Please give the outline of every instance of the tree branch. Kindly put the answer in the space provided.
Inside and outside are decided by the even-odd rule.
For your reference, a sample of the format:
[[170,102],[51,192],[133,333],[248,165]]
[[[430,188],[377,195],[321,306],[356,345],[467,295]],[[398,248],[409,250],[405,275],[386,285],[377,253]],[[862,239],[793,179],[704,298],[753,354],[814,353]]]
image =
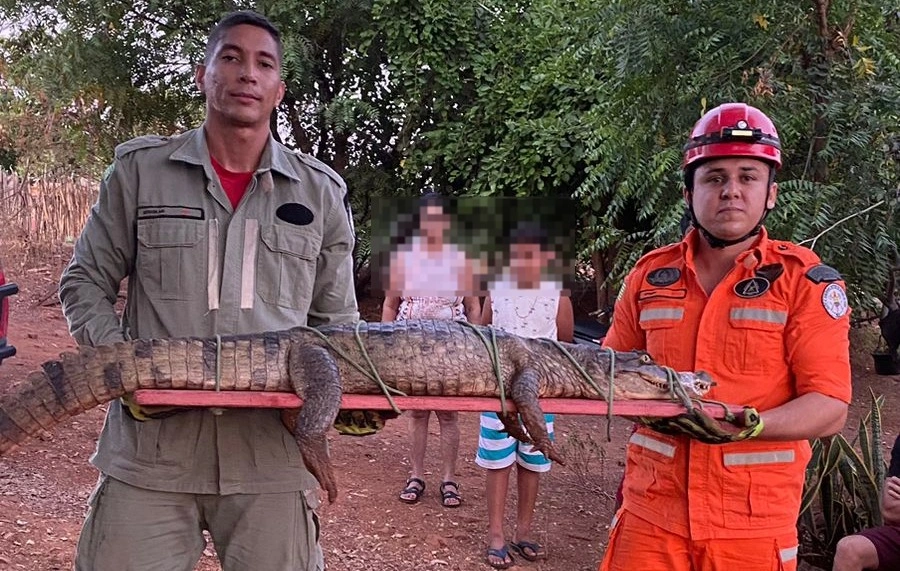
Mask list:
[[811,242],[810,249],[814,249],[816,243],[818,239],[841,224],[855,217],[863,214],[885,203],[885,200],[883,199],[863,210],[849,215],[839,220],[812,238],[804,240],[798,243],[800,246]]

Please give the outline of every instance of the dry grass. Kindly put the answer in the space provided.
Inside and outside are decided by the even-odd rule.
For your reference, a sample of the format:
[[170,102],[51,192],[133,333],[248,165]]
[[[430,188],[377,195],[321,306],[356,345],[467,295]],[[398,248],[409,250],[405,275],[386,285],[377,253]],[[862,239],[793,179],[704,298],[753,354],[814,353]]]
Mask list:
[[14,265],[21,269],[39,267],[45,264],[49,258],[65,254],[80,232],[91,207],[96,200],[98,188],[97,182],[79,177],[57,178],[53,177],[21,178],[12,174],[0,172],[0,244],[4,261],[8,267]]

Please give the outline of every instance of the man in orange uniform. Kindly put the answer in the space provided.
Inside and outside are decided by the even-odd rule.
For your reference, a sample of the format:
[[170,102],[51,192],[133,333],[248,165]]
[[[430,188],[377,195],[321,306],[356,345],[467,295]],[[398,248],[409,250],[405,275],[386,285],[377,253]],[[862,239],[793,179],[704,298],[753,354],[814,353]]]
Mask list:
[[628,441],[623,504],[616,517],[601,571],[645,570],[649,571],[796,570],[798,540],[796,526],[809,451],[808,439],[837,433],[844,424],[851,395],[849,356],[849,311],[842,277],[806,248],[769,238],[762,224],[777,200],[776,170],[782,165],[780,143],[773,123],[759,109],[733,102],[709,111],[695,126],[684,155],[685,198],[694,226],[682,242],[653,251],[641,259],[626,280],[605,345],[616,350],[646,350],[659,362],[678,370],[708,371],[717,382],[709,399],[747,405],[762,413],[752,429],[722,423],[735,436],[727,444],[708,445],[683,435],[669,435],[641,426]]

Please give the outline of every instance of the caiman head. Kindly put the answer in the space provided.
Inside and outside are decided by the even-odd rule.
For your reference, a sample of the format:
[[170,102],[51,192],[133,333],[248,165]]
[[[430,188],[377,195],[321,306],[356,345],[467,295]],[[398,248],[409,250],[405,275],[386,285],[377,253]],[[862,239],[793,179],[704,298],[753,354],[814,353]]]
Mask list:
[[[651,399],[672,399],[674,395],[669,382],[670,370],[655,363],[648,353],[642,351],[618,352],[611,354],[608,350],[590,347],[590,352],[582,362],[586,364],[586,370],[605,392],[608,390],[608,379],[611,371],[613,375],[614,399],[644,400]],[[710,376],[704,372],[671,372],[674,382],[678,382],[684,388],[687,395],[692,398],[699,398],[706,394],[714,384]]]

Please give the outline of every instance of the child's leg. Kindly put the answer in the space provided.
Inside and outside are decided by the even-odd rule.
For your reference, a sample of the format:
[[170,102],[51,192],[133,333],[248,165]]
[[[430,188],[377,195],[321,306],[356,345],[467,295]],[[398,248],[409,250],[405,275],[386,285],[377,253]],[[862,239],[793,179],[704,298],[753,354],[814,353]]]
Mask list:
[[[518,502],[516,531],[513,539],[514,549],[529,561],[545,557],[545,551],[538,543],[534,541],[532,527],[541,474],[550,470],[552,462],[530,445],[519,444],[517,454],[517,480]],[[554,440],[554,415],[545,415],[549,437]]]
[[[504,432],[502,424],[495,413],[482,413],[480,419],[479,446],[475,461],[477,465],[487,469],[485,492],[488,511],[488,549],[501,551],[505,550],[506,542],[503,526],[506,498],[508,490],[511,467],[516,461],[517,442]],[[511,562],[508,556],[506,560],[492,553],[488,555],[488,563],[498,568]]]
[[491,469],[487,470],[485,493],[488,515],[488,547],[496,549],[502,548],[506,543],[503,527],[505,510],[505,503],[508,491],[511,466],[499,469]]
[[514,542],[528,541],[532,541],[532,525],[537,496],[539,491],[540,473],[528,469],[519,464],[517,467],[517,482],[518,504],[516,524],[516,530],[514,538]]

